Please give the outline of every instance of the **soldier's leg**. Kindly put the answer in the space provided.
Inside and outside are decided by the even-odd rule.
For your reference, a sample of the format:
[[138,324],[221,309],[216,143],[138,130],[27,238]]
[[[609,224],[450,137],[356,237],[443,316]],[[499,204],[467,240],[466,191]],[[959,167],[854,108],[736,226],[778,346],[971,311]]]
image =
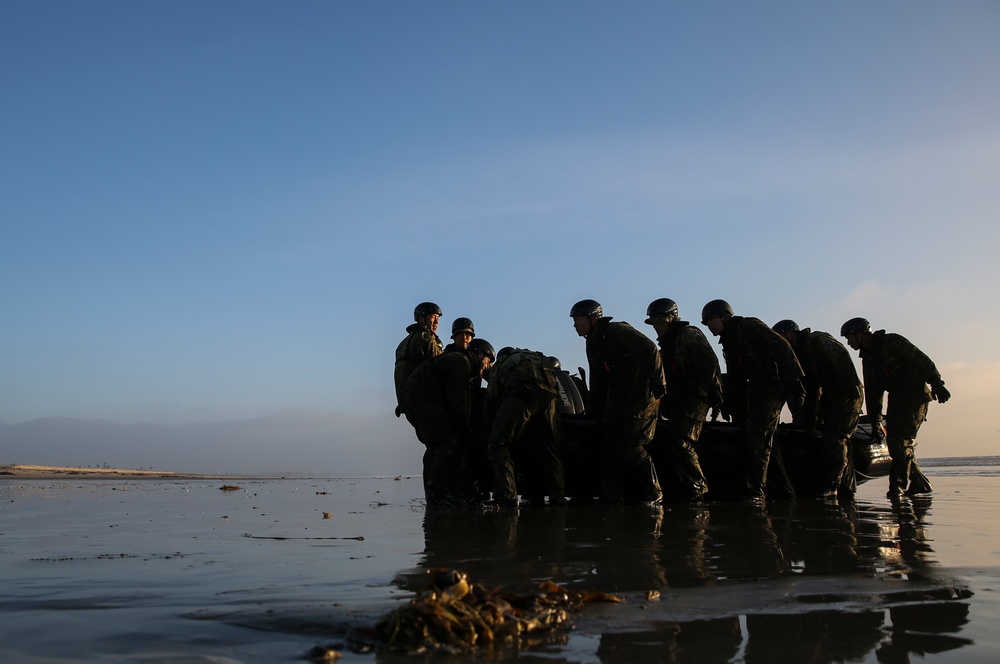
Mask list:
[[472,440],[463,450],[463,463],[461,473],[463,485],[463,494],[472,502],[480,502],[488,498],[494,484],[494,472],[492,462],[488,459],[487,446],[489,432],[486,428],[485,419],[485,388],[472,388],[470,396],[470,424],[474,435]]
[[667,431],[661,437],[665,444],[657,449],[672,470],[676,486],[675,492],[681,499],[690,500],[699,498],[708,491],[707,482],[694,447],[701,433],[703,422],[678,412],[672,415],[670,419],[658,423],[657,427],[666,427]]
[[565,504],[565,485],[564,468],[560,448],[560,436],[558,426],[558,418],[557,403],[555,399],[549,399],[547,403],[539,410],[535,417],[538,427],[537,452],[544,475],[549,497],[549,503],[553,505]]
[[909,482],[910,468],[913,458],[912,441],[889,434],[887,440],[891,461],[889,479],[889,489],[887,494],[890,498],[899,496],[906,489]]
[[646,449],[654,438],[659,409],[659,400],[653,400],[645,408],[622,419],[623,426],[621,444],[624,450],[621,476],[629,490],[620,492],[622,496],[632,501],[651,503],[661,501],[663,496],[654,464]]
[[853,453],[850,438],[846,442],[846,462],[844,470],[841,476],[837,491],[838,497],[842,497],[851,498],[855,495],[857,487],[857,474],[855,468],[853,457]]
[[795,497],[795,489],[783,461],[780,449],[772,444],[771,452],[766,473],[766,494],[773,499],[790,499]]
[[854,473],[853,460],[850,455],[850,439],[857,427],[863,403],[861,387],[854,387],[837,394],[828,395],[825,401],[831,405],[824,409],[822,432],[828,468],[829,481],[825,484],[831,492],[853,495],[856,488],[856,478]]
[[[747,457],[746,488],[751,500],[762,500],[765,496],[770,458],[772,453],[773,437],[778,425],[783,401],[783,397],[761,391],[751,395],[747,420]],[[783,475],[783,466],[780,467]]]
[[516,397],[508,397],[503,400],[498,408],[489,437],[488,454],[493,464],[495,497],[498,502],[517,501],[517,492],[514,464],[511,447],[520,436],[531,416],[530,408],[523,399]]
[[414,417],[411,421],[417,431],[419,439],[427,446],[423,459],[423,480],[427,505],[438,505],[461,504],[461,475],[462,451],[455,434],[449,424],[436,417]]
[[823,447],[825,467],[824,478],[821,489],[824,495],[835,495],[841,485],[848,461],[848,451],[847,440],[839,437],[829,432],[824,432],[820,442]]
[[425,447],[422,457],[422,481],[426,504],[430,505],[439,503],[442,498],[439,484],[435,484],[433,480],[437,454],[440,443],[438,439],[435,423],[429,419],[416,417],[406,412],[406,416],[414,427],[418,439]]
[[890,395],[886,415],[887,443],[891,458],[888,497],[895,497],[907,490],[912,474],[912,467],[915,463],[915,455],[916,435],[926,416],[927,403],[913,404],[894,402]]

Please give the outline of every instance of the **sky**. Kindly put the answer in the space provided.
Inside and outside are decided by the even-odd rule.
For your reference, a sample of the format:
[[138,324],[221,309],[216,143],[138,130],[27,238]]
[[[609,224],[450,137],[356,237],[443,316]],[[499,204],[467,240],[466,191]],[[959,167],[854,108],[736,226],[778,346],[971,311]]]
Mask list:
[[526,347],[557,356],[571,371],[587,362],[567,312],[575,301],[594,297],[612,317],[655,335],[642,321],[649,301],[669,296],[695,325],[705,302],[722,297],[740,314],[832,332],[855,315],[911,340],[934,360],[954,397],[932,406],[919,436],[918,457],[998,455],[1000,388],[1000,259],[1000,4],[991,1],[683,2],[235,1],[3,0],[0,11],[0,463],[95,464],[204,472],[297,472],[339,475],[419,473],[422,450],[406,420],[394,418],[393,354],[419,301],[439,303],[445,337],[454,318],[466,315],[495,347]]

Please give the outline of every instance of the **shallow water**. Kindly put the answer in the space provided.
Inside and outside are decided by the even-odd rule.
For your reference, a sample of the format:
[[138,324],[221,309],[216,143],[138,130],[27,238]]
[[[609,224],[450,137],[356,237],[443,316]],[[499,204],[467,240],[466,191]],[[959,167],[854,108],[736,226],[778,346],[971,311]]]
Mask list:
[[[426,569],[447,567],[465,570],[474,582],[526,592],[547,578],[570,588],[614,592],[625,603],[592,605],[572,618],[577,628],[559,642],[504,654],[503,659],[586,662],[687,661],[711,662],[828,661],[904,662],[924,658],[944,662],[997,661],[1000,645],[992,630],[1000,616],[997,593],[1000,588],[1000,465],[977,462],[922,465],[936,487],[932,497],[889,503],[881,479],[861,486],[856,504],[846,507],[815,501],[773,502],[763,510],[733,503],[654,508],[587,505],[514,511],[424,510],[420,478],[220,481],[104,480],[34,481],[0,480],[0,660],[21,662],[122,661],[291,662],[317,645],[341,647],[349,630],[367,626],[423,588]],[[344,650],[344,662],[414,661],[387,653],[361,654]],[[650,590],[661,591],[659,602],[646,599]],[[224,483],[240,485],[237,491],[219,490]]]

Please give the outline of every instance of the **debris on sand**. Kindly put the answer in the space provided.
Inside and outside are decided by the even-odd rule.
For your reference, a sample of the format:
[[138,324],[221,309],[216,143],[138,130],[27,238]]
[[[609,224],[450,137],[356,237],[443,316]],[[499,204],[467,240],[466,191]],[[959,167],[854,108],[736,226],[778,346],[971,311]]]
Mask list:
[[537,643],[549,643],[565,639],[565,633],[573,629],[568,614],[579,611],[587,604],[597,602],[621,602],[620,598],[606,593],[570,591],[550,581],[543,582],[536,593],[524,594],[506,592],[499,588],[491,589],[470,582],[466,574],[457,570],[429,569],[430,588],[384,618],[375,627],[375,638],[381,646],[412,654],[439,652],[454,654],[486,652],[508,648],[520,648]]

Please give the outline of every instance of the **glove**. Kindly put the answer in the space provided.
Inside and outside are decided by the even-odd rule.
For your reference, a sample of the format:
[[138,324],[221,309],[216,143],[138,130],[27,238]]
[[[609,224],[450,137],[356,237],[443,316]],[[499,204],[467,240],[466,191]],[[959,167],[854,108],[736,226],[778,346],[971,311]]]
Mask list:
[[944,385],[944,383],[939,377],[935,382],[931,384],[931,390],[932,398],[938,402],[943,404],[949,400],[951,396],[950,392]]
[[877,443],[881,443],[886,437],[886,431],[884,427],[881,422],[876,421],[872,423],[872,438],[873,442]]
[[799,410],[805,402],[806,396],[805,388],[800,380],[795,380],[786,384],[787,403],[789,409],[793,416],[797,414]]
[[666,392],[666,387],[663,383],[659,383],[651,386],[651,392],[653,397],[657,399],[661,399],[665,396]]

